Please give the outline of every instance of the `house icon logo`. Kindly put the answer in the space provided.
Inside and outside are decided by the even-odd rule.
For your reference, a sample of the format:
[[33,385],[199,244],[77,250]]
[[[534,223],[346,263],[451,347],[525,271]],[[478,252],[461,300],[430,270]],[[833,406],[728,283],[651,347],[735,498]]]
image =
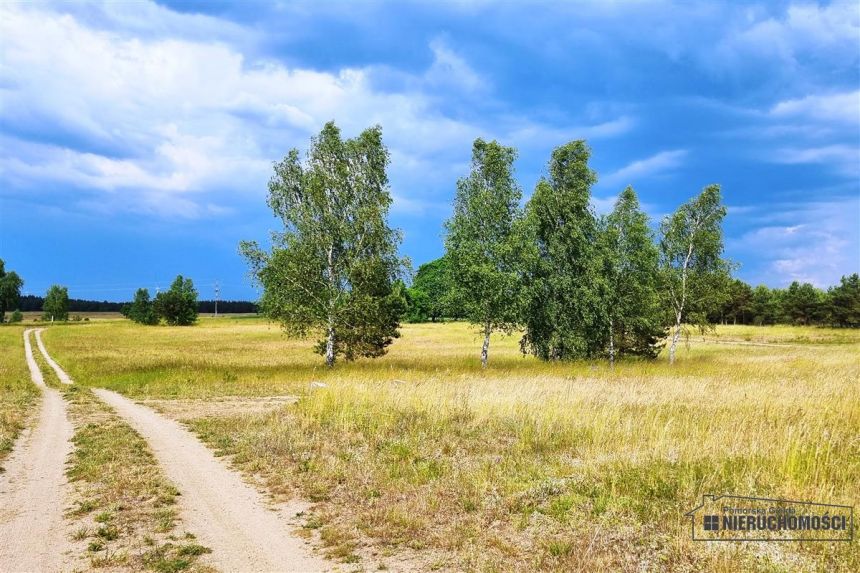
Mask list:
[[691,538],[695,541],[852,541],[854,528],[853,506],[804,501],[762,498],[728,495],[702,495],[702,503],[684,515],[691,518]]

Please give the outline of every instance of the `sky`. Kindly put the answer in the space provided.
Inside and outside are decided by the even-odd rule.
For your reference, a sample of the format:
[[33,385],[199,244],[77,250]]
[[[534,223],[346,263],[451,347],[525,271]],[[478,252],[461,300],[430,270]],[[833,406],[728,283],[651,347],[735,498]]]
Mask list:
[[416,267],[443,254],[443,222],[449,217],[457,179],[467,175],[473,139],[494,139],[517,148],[516,174],[526,200],[543,174],[552,149],[574,139],[587,139],[599,180],[593,190],[595,211],[605,214],[625,185],[633,185],[654,224],[710,183],[721,183],[728,214],[725,223],[726,256],[740,265],[735,275],[751,283],[782,287],[797,279],[825,287],[860,269],[860,3],[750,2],[369,2],[152,2],[0,3],[0,257],[25,279],[24,293],[41,294],[53,283],[67,285],[71,297],[128,301],[137,287],[165,288],[177,273],[192,277],[203,299],[212,298],[218,281],[222,300],[257,298],[237,246],[240,240],[265,240],[280,226],[264,203],[272,165],[294,147],[303,151],[326,121],[334,120],[348,138],[377,123],[391,154],[392,225],[403,230],[402,252]]

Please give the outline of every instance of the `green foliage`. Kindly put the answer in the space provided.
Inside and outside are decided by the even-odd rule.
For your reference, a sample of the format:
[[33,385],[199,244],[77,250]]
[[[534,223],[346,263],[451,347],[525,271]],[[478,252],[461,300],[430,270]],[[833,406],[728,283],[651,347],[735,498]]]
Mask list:
[[4,260],[0,259],[0,323],[4,322],[7,311],[17,307],[19,302],[21,289],[24,283],[22,279],[14,271],[6,272]]
[[53,285],[48,289],[43,305],[43,320],[50,321],[50,320],[63,321],[68,320],[68,307],[69,303],[68,290],[66,287],[62,287],[58,285]]
[[431,299],[426,292],[413,286],[405,289],[404,293],[406,297],[406,310],[403,317],[406,322],[413,323],[417,323],[426,322],[430,320]]
[[[178,275],[172,284],[169,290],[158,293],[152,306],[156,319],[163,318],[168,325],[175,326],[185,326],[195,324],[198,315],[197,306],[197,298],[198,294],[191,279]],[[139,289],[135,298],[135,303],[141,295],[141,303],[137,309],[143,313],[139,318],[147,318],[143,304],[143,291],[148,301],[149,296],[147,289]],[[129,309],[129,317],[132,318],[135,305]]]
[[519,302],[521,294],[521,268],[523,245],[522,211],[519,205],[522,193],[513,175],[513,164],[517,152],[494,141],[488,143],[478,138],[473,145],[471,173],[458,181],[453,216],[446,224],[446,253],[453,290],[451,298],[462,308],[464,317],[472,323],[480,326],[484,339],[481,362],[486,366],[490,334],[494,331],[512,332],[519,322]]
[[600,249],[603,262],[603,307],[608,324],[610,361],[614,359],[614,355],[635,355],[653,358],[659,353],[665,333],[663,314],[660,303],[658,279],[658,264],[659,254],[649,227],[647,215],[641,211],[638,199],[632,187],[628,186],[620,195],[611,214],[603,221],[600,242]]
[[527,302],[523,319],[526,329],[522,349],[544,359],[569,359],[601,355],[605,352],[608,328],[602,295],[605,290],[598,247],[599,232],[597,222],[589,204],[591,187],[596,181],[596,173],[587,166],[591,151],[584,141],[578,139],[553,150],[548,169],[550,177],[540,180],[526,209],[527,230],[531,245],[526,262],[526,288]]
[[[154,304],[150,297],[148,289],[141,288],[136,291],[134,299],[124,315],[133,321],[140,324],[149,325],[157,324],[159,319],[156,313]],[[195,310],[196,308],[196,294],[195,296]]]
[[711,320],[714,322],[718,321],[723,323],[742,324],[748,324],[752,318],[753,314],[754,291],[749,285],[738,279],[731,279],[728,284],[725,295],[725,300],[719,310],[719,316],[712,316]]
[[674,328],[669,354],[671,362],[684,324],[691,324],[704,329],[711,324],[710,312],[724,302],[727,292],[730,265],[722,258],[723,246],[722,222],[727,209],[723,206],[719,184],[706,186],[701,194],[683,205],[674,213],[668,216],[661,222],[660,259],[662,285],[668,305],[671,309]]
[[767,325],[774,324],[780,321],[781,315],[779,302],[776,291],[773,291],[764,285],[759,285],[752,290],[750,309],[753,324],[760,325]]
[[839,286],[832,287],[828,290],[829,314],[830,321],[833,325],[845,327],[860,327],[860,275],[855,273],[849,276],[842,276]]
[[294,149],[275,167],[275,173],[269,183],[268,205],[284,224],[284,232],[275,234],[272,252],[266,253],[254,242],[243,242],[239,248],[252,267],[253,274],[264,290],[261,302],[261,311],[281,324],[288,333],[301,336],[311,332],[322,333],[317,348],[331,367],[339,354],[349,360],[360,356],[373,357],[382,355],[398,333],[399,317],[404,311],[405,294],[395,291],[394,284],[405,265],[396,255],[401,233],[388,227],[387,218],[391,202],[386,170],[389,162],[389,153],[382,141],[381,127],[368,128],[356,138],[344,140],[332,121],[311,142],[306,163],[301,163],[298,150]]
[[9,322],[14,323],[18,323],[23,321],[23,315],[21,311],[17,309],[11,314]]
[[816,323],[824,320],[825,306],[824,293],[809,283],[800,283],[794,280],[782,295],[782,310],[785,317],[790,323],[804,325]]

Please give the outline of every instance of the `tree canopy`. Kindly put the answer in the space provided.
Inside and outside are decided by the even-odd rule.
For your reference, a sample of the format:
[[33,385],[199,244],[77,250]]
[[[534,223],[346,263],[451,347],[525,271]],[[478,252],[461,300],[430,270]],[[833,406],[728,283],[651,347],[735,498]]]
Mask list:
[[5,262],[0,258],[0,323],[4,322],[5,318],[6,312],[17,309],[19,304],[21,289],[24,283],[17,273],[13,271],[5,272]]
[[260,309],[269,317],[280,322],[288,333],[298,335],[314,332],[321,334],[317,347],[329,366],[333,366],[338,355],[350,360],[360,356],[379,357],[399,334],[399,317],[405,309],[402,294],[395,291],[394,284],[405,266],[396,252],[401,239],[400,232],[389,227],[387,219],[391,201],[387,172],[389,153],[382,140],[382,130],[378,125],[365,130],[356,138],[344,140],[334,122],[329,122],[311,142],[306,161],[302,163],[298,149],[291,150],[283,161],[275,164],[275,172],[269,183],[268,205],[283,223],[284,231],[274,234],[272,252],[264,252],[256,242],[243,242],[240,247],[263,291]]
[[[157,294],[152,306],[155,314],[159,318],[163,318],[168,325],[175,326],[186,326],[194,324],[197,320],[198,315],[197,306],[197,298],[198,294],[191,279],[178,275],[172,283],[170,288]],[[140,319],[148,319],[144,299],[148,299],[149,293],[144,289],[138,289],[136,296],[137,308],[133,302],[129,312],[131,318],[136,311]]]
[[523,242],[522,211],[519,205],[522,193],[514,177],[513,166],[516,155],[514,148],[504,146],[495,141],[488,142],[477,138],[473,143],[471,170],[468,176],[458,180],[452,218],[446,222],[446,253],[453,289],[452,298],[462,309],[464,318],[479,326],[483,339],[481,357],[482,365],[487,366],[491,332],[496,331],[511,333],[519,321],[520,280]]
[[68,320],[68,309],[69,301],[67,288],[57,285],[53,285],[47,291],[43,305],[43,320],[50,321],[64,321]]

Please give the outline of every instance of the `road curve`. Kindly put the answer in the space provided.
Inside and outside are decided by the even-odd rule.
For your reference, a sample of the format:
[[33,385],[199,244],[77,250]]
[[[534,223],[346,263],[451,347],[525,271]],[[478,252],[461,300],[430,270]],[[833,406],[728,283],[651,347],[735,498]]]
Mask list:
[[5,473],[0,474],[0,572],[34,571],[55,572],[73,568],[68,564],[74,561],[68,526],[63,517],[67,496],[67,482],[64,472],[65,462],[72,449],[73,428],[67,417],[65,402],[58,391],[45,385],[41,372],[33,356],[29,329],[24,331],[25,355],[32,381],[41,388],[42,398],[38,421],[35,427],[23,433],[11,455],[7,460]]
[[332,570],[332,565],[311,552],[307,544],[291,532],[291,527],[283,515],[267,508],[264,497],[216,458],[194,435],[178,423],[109,390],[95,389],[95,393],[148,441],[167,476],[180,492],[181,517],[188,529],[196,534],[200,542],[214,551],[209,558],[214,566],[225,571],[262,572],[314,572]]
[[67,373],[53,360],[47,351],[43,343],[41,336],[42,329],[35,329],[35,335],[36,341],[39,349],[46,361],[56,374],[61,382],[65,384],[71,384],[74,382]]

